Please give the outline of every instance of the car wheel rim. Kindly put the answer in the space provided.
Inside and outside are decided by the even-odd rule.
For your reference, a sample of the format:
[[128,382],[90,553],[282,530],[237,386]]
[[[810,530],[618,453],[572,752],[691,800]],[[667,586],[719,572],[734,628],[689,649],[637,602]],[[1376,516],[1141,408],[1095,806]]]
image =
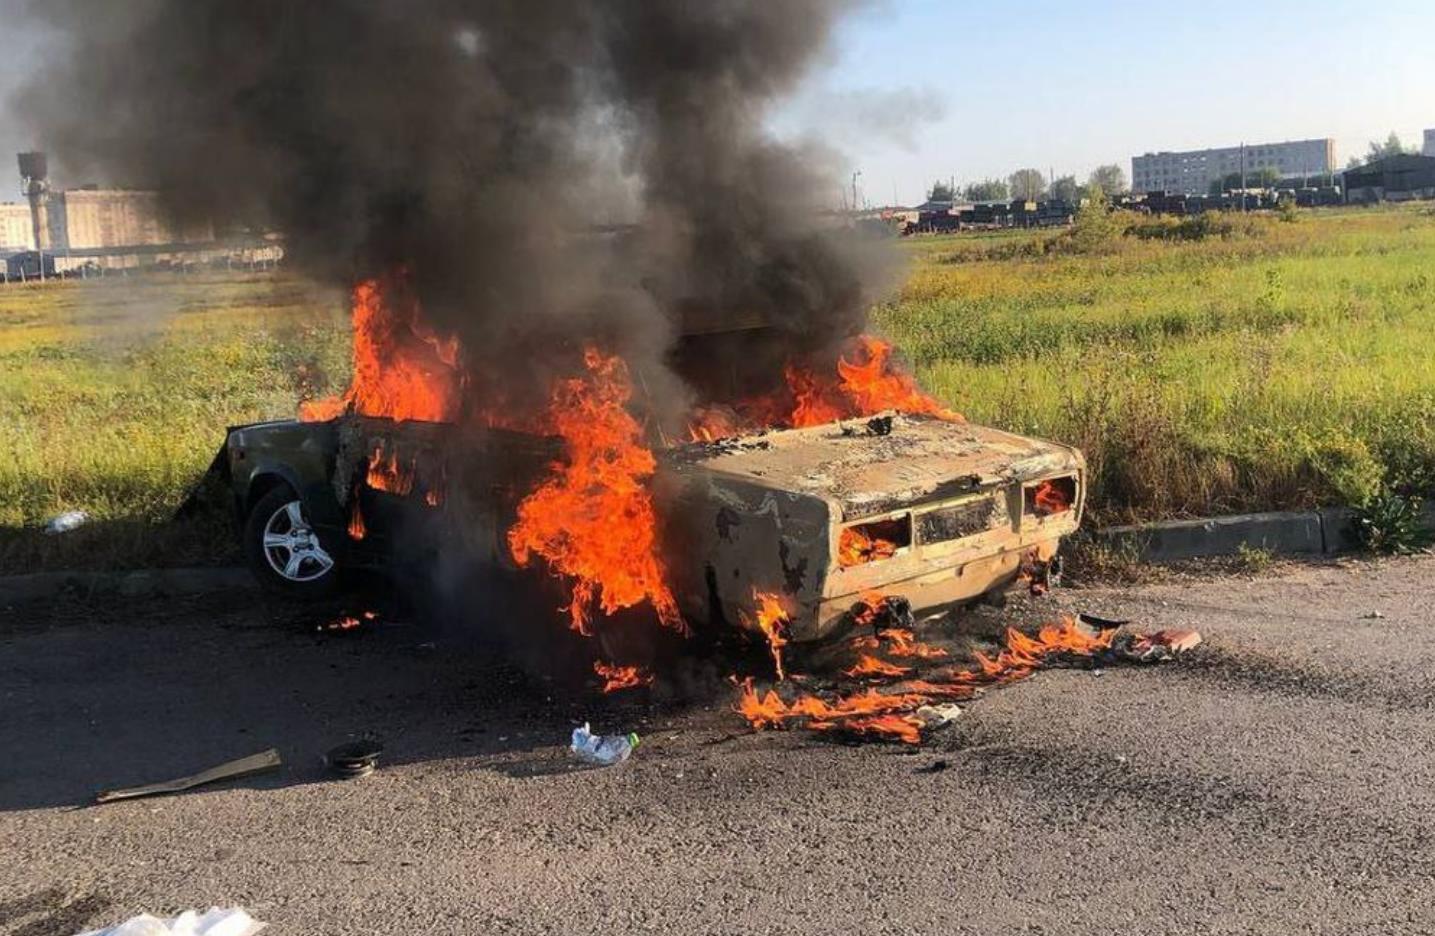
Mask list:
[[317,535],[305,518],[301,501],[293,500],[279,507],[267,520],[263,532],[263,551],[268,564],[280,577],[293,582],[310,582],[327,575],[334,565],[334,560],[322,546]]

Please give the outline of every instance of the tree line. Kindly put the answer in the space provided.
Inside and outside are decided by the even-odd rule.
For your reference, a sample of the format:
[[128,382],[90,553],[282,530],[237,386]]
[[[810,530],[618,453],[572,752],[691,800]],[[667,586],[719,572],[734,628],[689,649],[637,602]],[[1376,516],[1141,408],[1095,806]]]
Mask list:
[[1115,164],[1105,164],[1094,169],[1083,184],[1073,174],[1052,179],[1049,185],[1046,176],[1039,169],[1031,168],[1018,169],[1005,179],[993,178],[972,182],[960,188],[939,180],[931,186],[928,196],[931,201],[951,201],[964,200],[972,202],[1006,201],[1018,199],[1032,201],[1047,199],[1076,203],[1097,193],[1114,194],[1128,191],[1127,179],[1121,167]]
[[1352,156],[1347,163],[1346,169],[1354,169],[1387,157],[1399,155],[1417,155],[1421,152],[1417,146],[1406,147],[1397,132],[1391,131],[1385,141],[1370,141],[1366,157]]

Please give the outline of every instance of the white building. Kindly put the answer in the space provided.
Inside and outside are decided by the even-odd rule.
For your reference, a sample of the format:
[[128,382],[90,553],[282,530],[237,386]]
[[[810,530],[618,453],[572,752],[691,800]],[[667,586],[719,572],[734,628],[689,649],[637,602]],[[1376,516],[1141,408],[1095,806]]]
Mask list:
[[1132,187],[1135,192],[1163,191],[1186,194],[1206,194],[1215,182],[1244,170],[1249,175],[1261,174],[1269,168],[1283,178],[1312,176],[1334,172],[1336,168],[1334,140],[1328,138],[1277,143],[1269,143],[1181,152],[1164,152],[1150,153],[1132,158]]
[[34,249],[33,227],[31,211],[27,203],[0,203],[0,254],[5,254],[30,250]]

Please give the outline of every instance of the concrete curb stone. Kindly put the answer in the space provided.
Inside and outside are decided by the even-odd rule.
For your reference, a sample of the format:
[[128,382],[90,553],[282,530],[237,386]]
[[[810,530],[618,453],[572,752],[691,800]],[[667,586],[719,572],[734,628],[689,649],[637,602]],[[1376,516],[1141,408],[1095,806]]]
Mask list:
[[[1168,561],[1237,554],[1242,544],[1284,555],[1328,555],[1351,551],[1357,547],[1353,509],[1335,507],[1309,511],[1270,512],[1109,527],[1091,532],[1091,537],[1107,546],[1131,552],[1146,561]],[[59,571],[0,577],[0,607],[53,598],[68,591],[85,596],[114,594],[123,597],[178,596],[259,587],[244,567],[194,567],[110,572]],[[1427,529],[1435,530],[1435,501],[1424,505],[1422,515]]]
[[239,588],[256,588],[257,584],[244,567],[196,567],[107,572],[59,571],[0,577],[0,607],[50,599],[68,592],[83,596],[114,595],[125,597],[177,596],[192,595]]

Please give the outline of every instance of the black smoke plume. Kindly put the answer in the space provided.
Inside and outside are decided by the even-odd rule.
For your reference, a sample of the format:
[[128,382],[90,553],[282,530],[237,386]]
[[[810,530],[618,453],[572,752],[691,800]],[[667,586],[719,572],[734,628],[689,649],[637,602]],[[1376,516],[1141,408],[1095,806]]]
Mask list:
[[[38,136],[71,170],[99,174],[110,183],[159,189],[175,218],[206,217],[222,227],[275,228],[285,233],[290,257],[310,278],[337,284],[404,268],[432,324],[461,337],[479,393],[490,383],[520,402],[544,396],[553,374],[573,369],[575,351],[592,339],[628,357],[650,396],[676,411],[698,396],[766,390],[753,382],[780,380],[784,356],[829,347],[860,328],[886,265],[827,218],[839,195],[830,152],[776,141],[764,128],[771,107],[792,91],[826,47],[833,26],[851,4],[834,0],[266,0],[43,0],[28,11],[64,36],[60,53],[22,96]],[[729,331],[736,323],[771,326],[742,338],[712,337],[695,353],[682,334]],[[743,386],[717,389],[740,373]]]

